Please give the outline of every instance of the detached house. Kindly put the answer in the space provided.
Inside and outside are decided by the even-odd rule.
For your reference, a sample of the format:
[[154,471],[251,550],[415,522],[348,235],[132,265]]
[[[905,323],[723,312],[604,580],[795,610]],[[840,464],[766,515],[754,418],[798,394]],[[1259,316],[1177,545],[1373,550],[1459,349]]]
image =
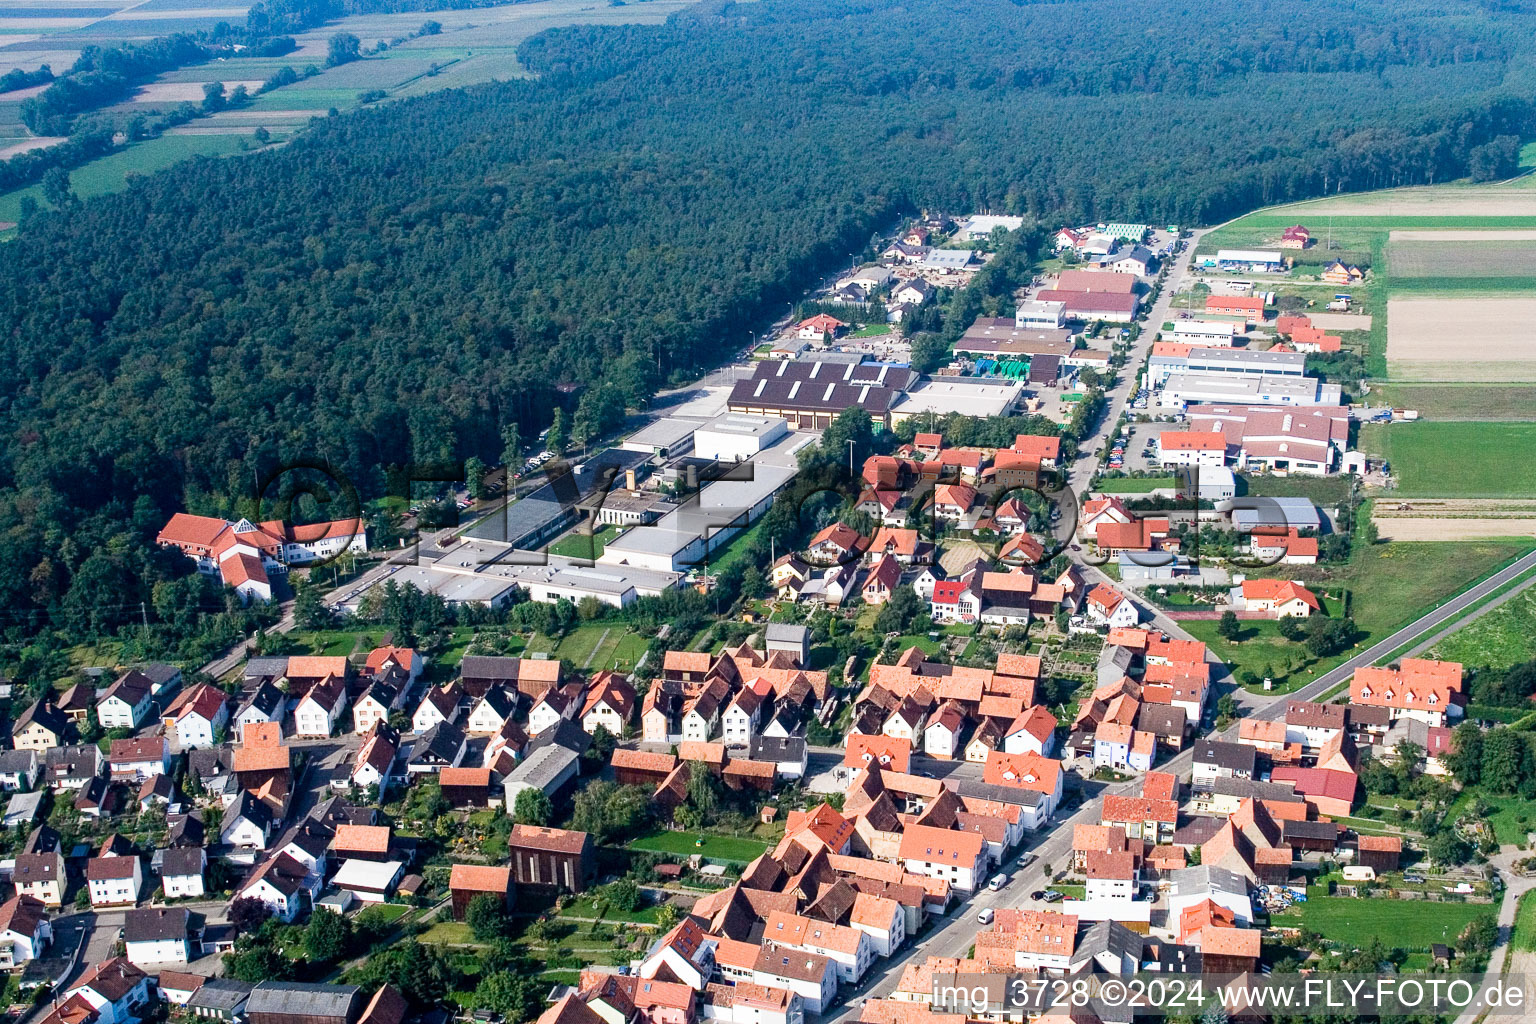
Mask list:
[[1133,628],[1139,621],[1139,611],[1133,602],[1117,590],[1104,584],[1098,584],[1087,594],[1083,609],[1090,622],[1111,628]]
[[1392,722],[1402,718],[1414,719],[1434,727],[1443,727],[1464,715],[1463,666],[1459,663],[1405,657],[1396,667],[1363,667],[1357,670],[1350,686],[1350,703],[1357,706],[1386,708]]
[[412,731],[418,734],[424,733],[439,723],[454,721],[458,718],[460,691],[456,684],[451,684],[445,687],[431,686],[414,713],[412,721]]
[[34,897],[17,894],[0,906],[0,969],[11,970],[23,967],[27,962],[37,959],[42,955],[53,936],[51,925],[46,915],[46,906]]
[[222,690],[207,683],[201,683],[183,692],[170,706],[163,717],[166,735],[176,737],[181,750],[215,746],[215,739],[224,729],[229,719],[228,697]]
[[467,720],[467,731],[470,736],[488,736],[497,733],[512,718],[516,704],[516,697],[505,689],[498,687],[491,687],[475,704]]
[[341,717],[347,706],[346,687],[343,681],[335,676],[328,676],[308,691],[295,708],[295,736],[302,738],[326,738],[333,734]]
[[12,731],[12,745],[14,749],[30,749],[41,753],[63,744],[69,727],[69,720],[55,705],[38,700],[25,709],[14,721]]
[[263,723],[281,723],[286,714],[286,698],[282,691],[263,678],[241,703],[232,720],[233,733],[237,741],[244,742],[246,728],[251,725],[259,725]]
[[138,901],[143,882],[142,864],[139,856],[125,840],[117,843],[107,840],[98,856],[87,861],[86,875],[91,905],[97,907],[131,905]]
[[398,707],[403,696],[400,685],[383,681],[375,681],[357,698],[352,707],[353,732],[359,735],[365,734],[380,722],[387,722],[391,712]]
[[37,900],[46,906],[61,907],[66,883],[65,862],[61,851],[54,849],[50,851],[18,854],[15,858],[12,881],[17,893]]
[[238,892],[238,898],[254,898],[266,905],[274,917],[286,923],[292,923],[303,909],[305,893],[313,900],[321,884],[318,876],[310,876],[303,865],[287,854],[279,852],[264,862],[250,876]]
[[180,898],[201,897],[205,895],[204,877],[207,865],[206,850],[201,846],[168,848],[161,852],[160,873],[164,892],[167,898],[173,899]]
[[136,669],[131,669],[117,679],[97,703],[97,723],[104,729],[137,729],[148,714],[153,704],[153,685],[151,680]]
[[605,727],[609,734],[616,737],[622,736],[633,716],[636,704],[635,689],[619,674],[604,671],[598,674],[590,682],[579,717],[583,729],[590,734],[594,734],[599,726]]
[[171,760],[169,745],[164,736],[112,740],[109,749],[109,766],[112,777],[119,780],[128,779],[140,781],[151,776],[168,772]]
[[573,683],[566,687],[549,687],[534,703],[528,715],[528,730],[531,735],[537,735],[566,721],[574,719],[579,713],[582,701],[579,685]]

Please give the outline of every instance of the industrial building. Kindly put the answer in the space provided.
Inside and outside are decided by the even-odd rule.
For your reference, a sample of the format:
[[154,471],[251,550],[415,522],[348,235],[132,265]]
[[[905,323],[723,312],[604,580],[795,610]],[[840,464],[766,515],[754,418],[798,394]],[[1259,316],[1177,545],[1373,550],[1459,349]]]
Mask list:
[[789,432],[788,423],[783,417],[726,413],[697,428],[693,436],[693,448],[697,457],[714,461],[729,462],[743,461],[780,442]]
[[940,376],[920,381],[899,399],[891,411],[891,423],[895,426],[914,416],[932,414],[941,416],[950,413],[961,413],[972,416],[1007,416],[1017,407],[1024,393],[1021,381],[1004,378],[975,378]]
[[1163,409],[1181,409],[1193,403],[1227,403],[1253,405],[1295,406],[1338,405],[1342,397],[1341,384],[1325,383],[1315,378],[1264,374],[1255,376],[1179,373],[1167,377],[1159,391],[1158,404]]
[[1171,374],[1188,374],[1204,376],[1269,377],[1302,377],[1305,373],[1306,355],[1295,352],[1258,351],[1228,348],[1185,346],[1180,344],[1158,342],[1148,362],[1148,375],[1154,387],[1160,386]]
[[796,430],[824,430],[837,415],[854,406],[865,410],[875,423],[890,428],[890,410],[902,393],[915,382],[918,374],[909,367],[886,363],[843,364],[820,360],[760,361],[752,378],[735,384],[728,400],[729,412],[783,418]]

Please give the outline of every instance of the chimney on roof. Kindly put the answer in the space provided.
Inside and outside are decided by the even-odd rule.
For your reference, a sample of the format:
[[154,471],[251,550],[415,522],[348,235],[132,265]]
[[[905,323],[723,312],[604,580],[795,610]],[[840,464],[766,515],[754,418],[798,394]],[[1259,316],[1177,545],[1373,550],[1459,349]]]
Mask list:
[[687,464],[685,472],[685,477],[686,485],[689,490],[696,490],[698,486],[697,477],[697,466],[693,464]]
[[635,469],[631,468],[626,470],[625,479],[626,488],[632,492],[637,491],[637,482]]

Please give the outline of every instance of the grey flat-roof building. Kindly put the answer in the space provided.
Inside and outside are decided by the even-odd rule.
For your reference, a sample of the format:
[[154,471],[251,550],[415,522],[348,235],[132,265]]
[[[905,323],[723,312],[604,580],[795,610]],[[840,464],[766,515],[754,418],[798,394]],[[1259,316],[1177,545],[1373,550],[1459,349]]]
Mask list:
[[257,984],[251,992],[246,1004],[246,1015],[251,1024],[354,1024],[362,1008],[362,993],[358,986],[264,981]]
[[1245,497],[1235,499],[1231,514],[1234,526],[1241,531],[1249,531],[1260,527],[1275,528],[1320,529],[1321,521],[1318,511],[1309,498],[1297,497],[1257,498]]
[[676,456],[687,452],[693,448],[693,434],[699,425],[699,421],[673,417],[665,417],[652,422],[622,441],[620,446],[623,450],[651,455]]

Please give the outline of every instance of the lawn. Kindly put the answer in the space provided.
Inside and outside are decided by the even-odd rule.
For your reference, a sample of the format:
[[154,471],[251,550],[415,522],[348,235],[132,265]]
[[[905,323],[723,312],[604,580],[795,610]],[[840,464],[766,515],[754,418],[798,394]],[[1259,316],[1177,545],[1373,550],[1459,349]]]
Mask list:
[[1388,405],[1392,407],[1418,411],[1423,416],[1438,422],[1463,421],[1530,420],[1536,405],[1536,386],[1525,385],[1449,384],[1376,384],[1369,399],[1373,406]]
[[[610,904],[603,912],[602,919],[611,922],[622,922],[652,924],[656,922],[657,907],[647,906],[632,912],[622,911]],[[562,912],[562,916],[569,916],[579,918],[592,918],[597,916],[592,897],[587,896],[575,901]]]
[[1487,666],[1501,670],[1536,658],[1536,588],[1529,589],[1472,622],[1437,644],[1429,653],[1431,657],[1473,665]]
[[607,542],[616,536],[617,528],[610,524],[604,524],[589,536],[576,530],[567,534],[550,545],[548,553],[557,556],[595,560],[603,554]]
[[1144,494],[1158,488],[1174,488],[1177,482],[1173,477],[1124,477],[1122,478],[1101,478],[1092,485],[1093,490],[1107,494]]
[[1515,950],[1536,951],[1536,889],[1521,896],[1517,904],[1516,918],[1510,943]]
[[477,944],[467,923],[448,920],[439,920],[419,936],[420,941],[428,944],[455,945]]
[[1479,798],[1492,810],[1482,819],[1490,824],[1500,844],[1525,844],[1527,832],[1536,831],[1536,806],[1530,801],[1514,796],[1502,796],[1466,791],[1451,806],[1449,816],[1452,821],[1466,813],[1474,799]]
[[1454,945],[1466,926],[1474,919],[1496,914],[1496,906],[1458,903],[1415,902],[1411,907],[1398,900],[1340,897],[1319,897],[1297,905],[1292,913],[1271,917],[1273,927],[1304,927],[1315,931],[1332,941],[1349,946],[1357,946],[1377,938],[1385,947],[1413,951],[1424,950],[1436,942]]
[[1289,574],[1317,590],[1347,588],[1351,595],[1349,613],[1363,634],[1355,648],[1325,659],[1313,660],[1303,645],[1287,641],[1279,635],[1277,623],[1265,620],[1245,620],[1236,645],[1217,636],[1217,621],[1187,621],[1180,624],[1237,672],[1251,671],[1262,676],[1265,665],[1271,667],[1276,692],[1287,692],[1313,679],[1532,549],[1529,543],[1482,541],[1434,543],[1385,543],[1359,549],[1348,564],[1340,566],[1289,567]]
[[1518,453],[1536,451],[1536,423],[1482,422],[1419,422],[1399,424],[1367,424],[1361,428],[1360,447],[1389,461],[1399,484],[1395,494],[1404,497],[1527,497],[1536,493],[1536,461],[1520,457]]
[[[133,174],[147,175],[188,158],[199,155],[220,156],[236,152],[249,141],[246,137],[234,135],[205,135],[201,136],[163,136],[135,144],[77,168],[70,173],[71,188],[82,199],[123,190]],[[13,222],[19,220],[21,197],[32,196],[44,208],[40,184],[0,195],[0,221]]]
[[864,338],[882,336],[890,334],[892,330],[891,326],[884,324],[866,324],[860,328],[851,335],[852,338]]
[[[631,669],[646,648],[647,640],[621,623],[592,622],[581,625],[565,636],[553,650],[552,655],[568,662],[578,668],[598,670],[618,668]],[[535,647],[531,641],[530,648],[549,650]]]
[[1310,477],[1306,476],[1278,477],[1264,475],[1242,476],[1244,492],[1247,496],[1276,498],[1281,497],[1307,497],[1319,506],[1335,506],[1348,497],[1350,489],[1349,478],[1342,475],[1327,477]]
[[[709,859],[745,865],[763,853],[769,844],[752,838],[719,836],[689,832],[654,831],[628,843],[628,848],[684,856],[699,854]],[[703,846],[696,845],[696,841],[702,838]]]

